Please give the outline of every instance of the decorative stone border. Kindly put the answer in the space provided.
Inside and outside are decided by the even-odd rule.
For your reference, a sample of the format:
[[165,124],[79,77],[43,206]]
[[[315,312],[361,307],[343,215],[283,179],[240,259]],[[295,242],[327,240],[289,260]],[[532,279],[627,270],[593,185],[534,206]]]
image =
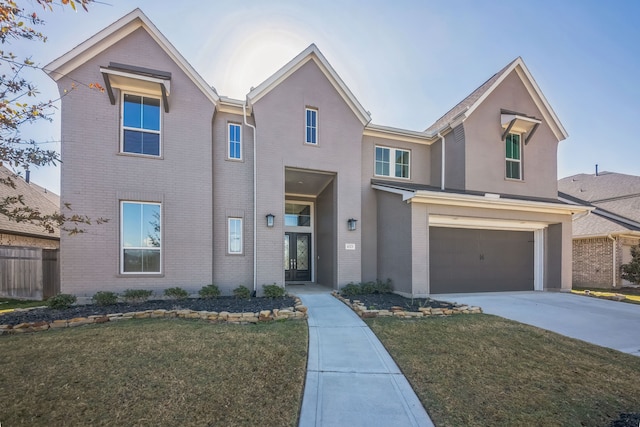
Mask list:
[[365,305],[358,300],[351,300],[342,296],[335,291],[331,294],[344,303],[352,309],[362,318],[390,317],[407,318],[418,318],[434,316],[445,316],[457,314],[478,314],[482,313],[481,307],[474,306],[470,306],[454,303],[454,307],[450,309],[423,307],[418,308],[418,312],[409,311],[405,311],[403,307],[396,306],[391,308],[391,310],[368,310]]
[[304,320],[308,318],[307,312],[308,308],[304,306],[299,298],[295,297],[295,306],[282,309],[265,310],[258,312],[237,313],[208,311],[178,310],[167,310],[163,309],[89,316],[62,320],[22,323],[14,326],[10,325],[0,325],[0,335],[42,331],[46,330],[80,326],[90,324],[97,324],[134,319],[149,318],[181,318],[206,320],[213,323],[225,322],[231,324],[253,324],[279,320]]

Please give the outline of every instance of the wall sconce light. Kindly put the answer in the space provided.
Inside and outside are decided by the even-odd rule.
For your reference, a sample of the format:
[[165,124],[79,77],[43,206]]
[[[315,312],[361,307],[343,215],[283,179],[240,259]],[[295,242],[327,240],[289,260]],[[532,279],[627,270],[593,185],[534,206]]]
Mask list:
[[267,223],[267,227],[272,227],[274,226],[274,222],[275,216],[272,214],[267,214],[266,217]]
[[349,231],[355,231],[356,229],[357,219],[351,218],[347,221]]

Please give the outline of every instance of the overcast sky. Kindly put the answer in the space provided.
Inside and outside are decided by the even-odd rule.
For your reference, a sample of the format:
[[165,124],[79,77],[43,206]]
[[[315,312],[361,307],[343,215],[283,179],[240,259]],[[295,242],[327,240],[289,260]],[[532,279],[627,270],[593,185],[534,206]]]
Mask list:
[[[579,173],[593,173],[596,162],[602,170],[640,175],[640,145],[634,128],[640,117],[640,2],[634,0],[620,1],[563,0],[509,1],[487,0],[386,0],[339,1],[269,0],[166,1],[160,0],[123,1],[107,0],[92,5],[88,13],[59,7],[41,13],[47,23],[41,29],[48,37],[47,43],[16,43],[10,48],[44,66],[138,6],[219,94],[243,100],[246,94],[310,44],[314,42],[377,124],[422,131],[514,58],[521,56],[570,136],[559,147],[558,178]],[[40,123],[27,131],[48,148],[59,150],[60,126],[58,119],[49,124]],[[32,180],[59,193],[59,168],[47,168],[32,172]],[[56,85],[41,71],[29,76],[38,86],[44,99],[58,98]],[[21,1],[29,9],[39,7],[28,1]]]

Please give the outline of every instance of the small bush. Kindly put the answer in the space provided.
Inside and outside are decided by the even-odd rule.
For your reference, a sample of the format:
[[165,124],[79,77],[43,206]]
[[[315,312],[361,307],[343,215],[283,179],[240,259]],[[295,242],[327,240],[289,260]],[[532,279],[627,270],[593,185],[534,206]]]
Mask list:
[[239,286],[233,290],[233,294],[236,298],[243,299],[250,299],[251,295],[251,293],[250,289],[243,285]]
[[46,301],[49,308],[54,309],[64,309],[68,308],[76,302],[77,300],[76,296],[68,294],[63,294],[61,293],[51,297]]
[[217,298],[221,293],[218,287],[214,284],[210,284],[201,288],[198,293],[200,297],[206,299]]
[[340,289],[340,293],[344,296],[351,296],[361,294],[361,288],[359,284],[356,284],[352,282],[350,282],[350,283],[344,286]]
[[149,290],[137,289],[128,289],[123,292],[122,296],[125,301],[135,303],[140,303],[145,301],[151,296],[153,292]]
[[182,300],[188,298],[189,294],[187,291],[179,287],[174,287],[172,288],[168,288],[164,290],[164,295],[172,299],[178,300]]
[[265,297],[270,298],[279,298],[284,297],[286,292],[284,288],[274,283],[275,284],[269,285],[263,285],[264,295]]
[[374,293],[383,294],[391,293],[393,291],[392,284],[392,280],[387,278],[386,282],[382,282],[381,280],[377,280],[375,284],[375,289]]
[[361,294],[371,294],[376,293],[376,282],[365,282],[360,284],[360,288]]
[[96,305],[103,306],[115,305],[117,303],[118,297],[117,293],[108,291],[100,291],[93,295],[92,300]]

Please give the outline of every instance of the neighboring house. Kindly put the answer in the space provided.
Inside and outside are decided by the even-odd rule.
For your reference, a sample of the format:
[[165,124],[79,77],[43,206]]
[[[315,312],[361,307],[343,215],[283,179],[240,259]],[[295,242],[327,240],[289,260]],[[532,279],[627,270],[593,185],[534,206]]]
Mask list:
[[243,284],[260,293],[262,284],[319,283],[336,289],[350,282],[392,279],[396,293],[419,296],[435,293],[513,290],[571,289],[571,216],[587,209],[557,200],[557,145],[567,134],[520,57],[513,61],[425,131],[413,131],[371,124],[371,117],[314,44],[310,46],[260,85],[251,89],[243,101],[222,97],[206,83],[140,10],[135,10],[45,67],[62,92],[76,83],[104,82],[105,92],[73,89],[62,98],[62,197],[81,213],[113,220],[73,239],[62,236],[62,291],[87,296],[99,290],[121,291],[130,288],[162,289],[177,285],[193,291],[213,281],[226,293]]
[[[60,244],[60,232],[57,228],[50,232],[46,230],[41,226],[28,222],[17,222],[4,215],[0,214],[0,296],[41,299],[53,295],[59,290],[58,251]],[[26,180],[16,175],[5,167],[0,165],[0,179],[4,180],[11,179],[16,188],[0,183],[0,200],[9,197],[21,196],[25,206],[36,209],[45,214],[52,214],[59,211],[59,196],[29,181],[27,172]]]
[[579,174],[561,179],[558,183],[560,197],[570,202],[588,205],[595,208],[590,214],[576,218],[573,225],[573,285],[579,287],[617,288],[630,283],[621,278],[621,266],[631,261],[630,247],[640,243],[640,177],[610,172],[603,172],[594,174]]

